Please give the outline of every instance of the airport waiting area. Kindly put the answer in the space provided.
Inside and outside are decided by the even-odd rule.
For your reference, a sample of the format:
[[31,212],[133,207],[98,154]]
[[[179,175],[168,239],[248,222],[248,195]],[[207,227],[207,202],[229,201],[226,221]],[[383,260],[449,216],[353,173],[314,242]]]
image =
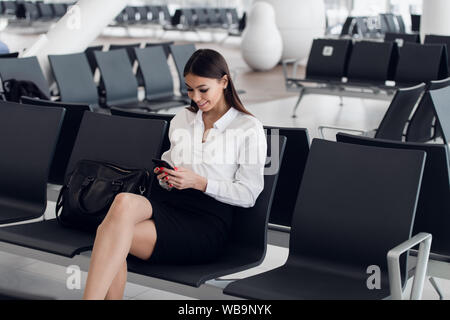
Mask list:
[[[449,19],[450,4],[443,0],[353,0],[274,0],[182,1],[135,0],[25,1],[0,1],[0,300],[79,300],[87,298],[101,252],[102,239],[125,193],[141,199],[169,198],[170,206],[156,200],[151,208],[155,213],[136,223],[125,256],[125,269],[115,269],[106,298],[111,298],[116,281],[121,282],[120,299],[134,300],[450,300],[450,26],[443,22]],[[182,140],[175,129],[193,126],[194,155],[209,159],[208,145],[231,132],[238,122],[256,126],[263,137],[256,150],[246,132],[237,151],[217,151],[238,159],[236,163],[210,167],[188,166],[206,181],[205,186],[180,184],[184,163],[175,154]],[[172,255],[183,251],[185,256],[207,255],[208,244],[189,251],[191,239],[168,241],[182,237],[190,226],[175,220],[187,194],[199,212],[209,205],[231,209],[226,238],[212,259],[184,263]],[[133,252],[138,227],[151,220],[156,229],[155,261]],[[203,61],[199,53],[218,52],[230,69],[215,78],[208,76],[211,57]],[[200,228],[205,222],[188,231],[203,242],[214,242],[213,231]],[[225,102],[226,111],[212,121],[208,116],[221,108],[213,93]],[[242,162],[263,150],[261,166]],[[209,90],[202,81],[225,86],[215,93],[213,84]],[[163,230],[163,217],[173,225]],[[202,60],[206,67],[194,67]]]

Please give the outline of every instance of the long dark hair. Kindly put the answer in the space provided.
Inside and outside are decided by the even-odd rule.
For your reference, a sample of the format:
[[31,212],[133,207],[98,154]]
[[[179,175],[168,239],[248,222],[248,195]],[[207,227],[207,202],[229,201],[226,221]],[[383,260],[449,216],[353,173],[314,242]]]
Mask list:
[[[208,49],[199,49],[193,53],[193,54],[187,62],[184,69],[183,75],[191,74],[202,77],[209,78],[218,79],[218,80],[222,79],[224,75],[227,75],[228,80],[228,84],[224,92],[224,96],[227,106],[232,107],[242,112],[253,116],[250,112],[246,110],[241,101],[233,84],[227,64],[225,60],[221,54],[214,50]],[[197,112],[199,109],[196,103],[191,100],[191,105],[187,109],[193,112]]]

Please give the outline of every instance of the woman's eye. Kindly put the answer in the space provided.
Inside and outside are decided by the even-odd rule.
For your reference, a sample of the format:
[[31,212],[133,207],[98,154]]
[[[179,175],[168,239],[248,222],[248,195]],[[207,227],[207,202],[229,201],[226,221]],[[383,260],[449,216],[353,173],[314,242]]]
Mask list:
[[206,93],[209,89],[201,89],[200,92],[202,93]]
[[192,92],[193,90],[194,89],[188,88],[187,87],[187,91]]

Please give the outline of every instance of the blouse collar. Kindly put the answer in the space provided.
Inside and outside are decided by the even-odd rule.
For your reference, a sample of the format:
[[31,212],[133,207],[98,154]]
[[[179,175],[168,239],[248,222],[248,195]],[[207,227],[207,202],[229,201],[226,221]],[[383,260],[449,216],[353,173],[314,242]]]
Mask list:
[[[219,132],[223,132],[237,116],[239,112],[238,110],[232,107],[229,110],[213,124],[213,127],[219,131]],[[193,123],[199,124],[203,124],[203,120],[202,116],[203,112],[202,110],[198,110],[194,119]]]

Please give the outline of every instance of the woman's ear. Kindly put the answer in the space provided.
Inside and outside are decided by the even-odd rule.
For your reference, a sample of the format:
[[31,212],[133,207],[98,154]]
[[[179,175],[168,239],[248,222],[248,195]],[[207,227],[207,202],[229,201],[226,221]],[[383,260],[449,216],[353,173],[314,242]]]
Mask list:
[[224,90],[227,88],[228,84],[228,75],[225,74],[221,79],[222,84],[223,82],[224,88],[223,86]]

